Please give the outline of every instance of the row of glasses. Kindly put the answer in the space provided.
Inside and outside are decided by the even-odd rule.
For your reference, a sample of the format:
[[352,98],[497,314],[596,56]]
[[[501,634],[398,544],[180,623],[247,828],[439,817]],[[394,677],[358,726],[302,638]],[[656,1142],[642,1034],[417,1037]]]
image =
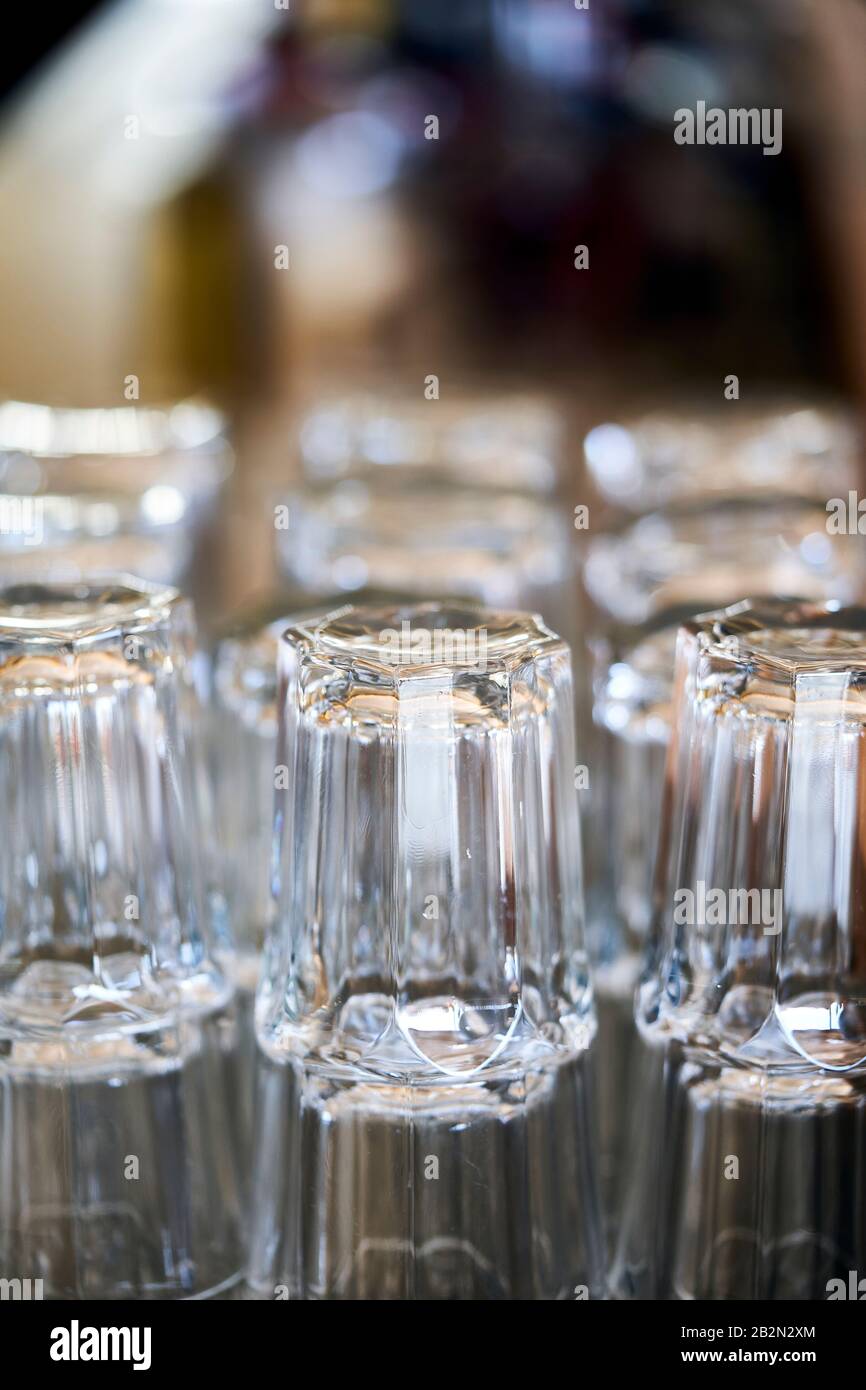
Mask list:
[[[850,413],[838,406],[764,397],[754,402],[685,402],[600,422],[587,432],[583,442],[584,477],[598,499],[602,525],[583,559],[587,644],[591,652],[593,693],[622,650],[653,630],[659,614],[693,613],[748,592],[813,593],[823,571],[831,585],[836,564],[825,517],[818,514],[830,497],[846,498],[857,485],[861,439]],[[589,916],[601,929],[615,916],[610,875],[604,871],[608,787],[602,734],[598,755],[599,817],[602,850],[600,863],[591,834],[588,848]],[[770,555],[772,585],[764,572]]]
[[[831,535],[826,507],[830,497],[847,498],[858,479],[859,434],[844,409],[765,400],[755,405],[680,406],[598,424],[585,435],[583,449],[586,478],[600,498],[605,523],[586,551],[581,572],[587,601],[587,645],[591,652],[594,719],[600,725],[595,695],[624,651],[671,618],[722,605],[745,593],[833,595],[842,569],[842,597],[851,594],[851,576],[856,567],[856,540]],[[603,734],[596,769],[601,784],[598,824],[601,854],[590,834],[588,862],[590,917],[602,932],[615,915],[611,877],[603,865],[610,810]]]
[[[73,611],[100,633],[122,606],[149,592],[146,581],[91,582],[94,575],[115,571],[120,558],[160,577],[180,578],[186,569],[201,511],[225,477],[226,452],[219,418],[197,407],[177,406],[168,412],[131,408],[103,411],[62,411],[12,402],[2,407],[2,482],[9,516],[34,521],[34,526],[6,528],[6,576],[20,581],[11,604],[15,628],[25,583],[35,612]],[[176,697],[183,691],[183,775],[189,782],[187,843],[164,834],[158,853],[182,856],[177,878],[187,897],[175,914],[178,952],[186,959],[183,931],[206,931],[208,957],[219,977],[218,1045],[207,1083],[225,1142],[208,1146],[214,1171],[231,1186],[231,1200],[215,1198],[202,1152],[183,1175],[191,1183],[175,1203],[180,1224],[197,1228],[202,1216],[187,1209],[193,1187],[204,1203],[218,1199],[235,1223],[246,1188],[246,1166],[252,1117],[251,1000],[269,908],[275,653],[280,624],[256,624],[220,644],[215,665],[215,716],[207,725],[220,816],[214,821],[199,743],[203,712],[193,676],[198,656],[191,638],[184,643],[184,665],[172,655],[161,675],[169,693],[168,673],[177,678]],[[509,596],[551,577],[545,542],[566,565],[561,533],[545,508],[508,516],[497,529],[479,492],[474,504],[458,503],[459,522],[444,539],[443,588],[468,587]],[[195,1249],[183,1260],[172,1252],[172,1233],[130,1206],[131,1220],[151,1228],[166,1254],[164,1275],[132,1269],[129,1251],[122,1272],[98,1258],[98,1238],[86,1239],[91,1283],[84,1285],[76,1248],[62,1274],[39,1251],[47,1230],[40,1188],[33,1200],[10,1187],[8,1229],[29,1223],[31,1204],[39,1213],[39,1237],[27,1248],[52,1293],[71,1292],[78,1296],[204,1296],[231,1286],[237,1277],[237,1259],[222,1278],[210,1280]],[[553,476],[554,416],[533,406],[518,429],[522,408],[509,421],[517,482]],[[69,1189],[57,1218],[87,1232],[96,1228],[88,1204],[76,1195],[87,1178],[63,1148],[57,1158],[62,1174],[50,1180]],[[71,791],[80,810],[76,849],[82,873],[102,873],[107,854],[89,800]],[[458,419],[444,426],[450,452],[461,436],[465,464],[483,476],[493,459],[482,459],[479,446],[490,430],[486,407],[464,428]],[[119,1077],[122,1045],[103,1029],[107,1097],[121,1099],[141,1089]],[[60,996],[57,1015],[43,1020],[48,1049],[66,1058],[67,1039],[81,1039],[79,1031],[59,1031],[74,1015]],[[63,689],[72,719],[85,719],[89,694],[106,708],[108,694],[74,678]],[[138,1181],[139,1159],[135,1144],[109,1107],[107,1120],[128,1161],[124,1181]],[[122,756],[116,743],[98,746],[80,777],[92,777],[104,758],[106,784]],[[122,702],[118,717],[126,733],[153,740],[156,755],[166,756],[163,724],[137,731]],[[181,996],[164,1003],[165,1032],[194,1030]],[[56,920],[36,924],[29,912],[27,931],[53,963]],[[91,1186],[101,1194],[116,1176],[113,1150]],[[76,1106],[79,1079],[76,1054],[62,1075]],[[103,1240],[117,1217],[117,1202],[105,1199]],[[3,933],[3,952],[16,961],[19,944],[11,930]],[[175,763],[149,775],[150,785],[179,776]],[[333,589],[343,587],[340,564],[320,572]],[[143,908],[132,891],[121,904],[133,921]],[[89,903],[81,908],[81,922],[103,930]],[[11,1143],[20,1144],[21,1118],[11,1110]],[[153,903],[146,904],[143,952],[153,925]],[[150,1101],[142,1094],[126,1108],[144,1116]],[[228,930],[240,923],[240,949],[228,949]],[[45,787],[27,793],[37,818]],[[34,998],[38,985],[30,973],[20,989]],[[530,544],[537,519],[543,523],[542,546]],[[116,636],[124,651],[132,639],[121,623]],[[10,1261],[26,1247],[11,1233]],[[215,867],[224,850],[226,869],[217,886]],[[173,609],[177,598],[165,592],[159,603]],[[474,572],[473,560],[487,561],[483,577]],[[110,693],[120,697],[122,686],[112,677]],[[314,590],[318,579],[309,565],[305,571]],[[18,846],[10,847],[20,877]],[[16,1039],[11,1055],[23,1055]]]
[[[273,758],[290,773],[275,794],[274,911],[255,1016],[262,1071],[253,1147],[249,1288],[260,1297],[598,1298],[606,1290],[590,1105],[595,1024],[582,930],[569,651],[539,620],[474,607],[345,607],[296,623],[279,640],[279,727]],[[14,804],[3,855],[2,1062],[4,1172],[0,1227],[5,1277],[43,1280],[53,1297],[197,1297],[228,1292],[240,1279],[242,1217],[230,1089],[236,1034],[218,943],[212,939],[198,839],[187,607],[175,593],[129,582],[109,588],[15,586],[1,595],[0,750]],[[744,603],[681,628],[649,950],[639,994],[640,1096],[613,1288],[620,1297],[823,1297],[863,1255],[861,1141],[866,1050],[861,845],[866,619],[861,608],[771,600]]]
[[243,1270],[240,1173],[230,1085],[236,1034],[231,992],[209,906],[208,829],[196,725],[200,709],[193,674],[194,633],[189,603],[174,590],[123,577],[102,582],[12,584],[0,592],[0,764],[6,800],[0,864],[0,1268],[5,1279],[28,1281],[48,1298],[209,1297],[237,1286]]
[[863,1164],[866,1068],[866,976],[863,843],[866,730],[866,611],[844,604],[749,600],[680,627],[649,948],[638,994],[639,1042],[632,1135],[640,1137],[640,1162],[630,1162],[612,1288],[617,1296],[676,1299],[821,1299],[846,1296],[866,1257],[866,1175]]
[[583,443],[588,474],[614,514],[614,527],[590,541],[582,577],[593,612],[591,637],[597,790],[586,826],[588,939],[594,966],[601,1038],[602,1079],[599,1090],[603,1180],[612,1227],[622,1204],[621,1183],[631,1101],[636,1040],[631,1003],[645,945],[661,807],[661,784],[669,729],[675,634],[680,619],[728,604],[744,594],[858,600],[866,587],[865,559],[856,536],[833,534],[826,505],[833,495],[846,496],[856,480],[857,435],[844,411],[766,402],[755,408],[720,407],[702,412],[660,412],[595,427]]
[[262,1069],[254,1141],[250,1282],[257,1294],[301,1298],[595,1298],[604,1292],[604,1264],[592,1142],[591,1063],[595,1027],[583,935],[577,807],[571,784],[575,745],[569,648],[533,616],[440,603],[346,607],[297,623],[280,638],[277,764],[288,772],[276,795],[275,917],[257,1001],[255,1026]]
[[[478,682],[492,673],[466,669],[467,636],[491,638],[494,669],[509,626],[521,680],[528,672],[527,632],[541,669],[558,648],[562,687],[533,752],[533,775],[562,787],[561,771],[538,755],[553,734],[556,704],[566,732],[567,658],[534,621],[426,604],[415,608],[347,607],[300,622],[279,639],[281,729],[275,755],[291,772],[278,799],[277,912],[256,1012],[262,1088],[254,1144],[251,1287],[264,1297],[594,1297],[604,1290],[590,1095],[595,1026],[586,994],[587,962],[576,933],[565,993],[564,952],[544,913],[562,909],[562,864],[577,826],[554,854],[525,811],[545,805],[522,778],[489,799],[505,816],[496,836],[481,832],[499,867],[492,871],[473,838],[486,778],[459,744],[479,733]],[[683,632],[667,790],[660,812],[660,874],[640,1005],[640,1050],[631,1167],[611,1288],[620,1297],[823,1297],[862,1255],[860,1146],[864,981],[858,933],[860,691],[866,667],[862,609],[766,600],[689,624]],[[706,886],[758,903],[753,917],[706,913]],[[523,695],[512,688],[499,712],[517,721],[502,770],[522,744]],[[444,642],[461,633],[460,661],[430,661],[438,630]],[[518,804],[523,861],[502,838]],[[569,1205],[556,1182],[564,1170],[575,1180],[581,1203]],[[683,923],[671,907],[686,890],[700,905]],[[580,885],[573,879],[565,897],[579,910]],[[515,1075],[544,1084],[511,1090]],[[562,830],[563,805],[547,823]]]
[[[502,608],[365,598],[341,561],[365,557],[362,577],[397,581],[419,500],[437,496],[431,472],[467,436],[481,460],[485,428],[420,432],[417,419],[383,464],[391,406],[358,447],[331,447],[333,481],[316,498],[329,502],[344,483],[366,494],[376,523],[358,533],[301,527],[294,540],[317,557],[316,584],[364,599],[291,618],[288,604],[222,643],[215,664],[216,713],[210,724],[221,833],[211,821],[188,607],[173,593],[135,581],[18,586],[4,595],[11,680],[0,749],[13,760],[36,755],[44,779],[19,781],[26,833],[10,841],[2,950],[6,1037],[6,1150],[22,1158],[7,1169],[4,1262],[27,1262],[63,1296],[208,1296],[238,1286],[241,1229],[249,1221],[249,1288],[260,1297],[599,1297],[605,1290],[591,1101],[599,1047],[583,937],[569,649],[542,620]],[[831,614],[859,588],[857,546],[828,540],[807,502],[778,503],[761,514],[720,504],[709,517],[652,516],[589,556],[587,586],[614,594],[624,628],[652,620],[657,632],[606,668],[597,711],[614,744],[628,728],[628,678],[643,680],[628,741],[643,718],[654,748],[652,771],[622,757],[632,794],[606,824],[623,835],[641,794],[663,850],[683,836],[657,783],[670,716],[670,648],[675,614],[726,599],[744,583],[832,596]],[[663,1203],[652,1203],[644,1171],[630,1178],[613,1286],[619,1296],[720,1296],[794,1288],[773,1268],[713,1257],[713,1278],[697,1272],[716,1162],[705,1131],[683,1152],[657,1122],[653,1143],[676,1175]],[[708,1088],[689,1090],[690,1067],[718,1042],[711,1029],[678,1032],[684,1087],[660,1094],[676,1070],[655,1028],[660,986],[686,946],[663,949],[681,868],[650,900],[644,869],[651,850],[639,839],[624,878],[621,847],[610,862],[620,925],[592,943],[602,1000],[601,1065],[623,1057],[605,1037],[606,996],[622,1016],[643,936],[651,943],[640,1016],[648,1079],[640,1088],[667,1116],[698,1111]],[[510,595],[531,594],[533,537],[518,527],[501,552],[489,544],[502,495],[452,487],[459,510],[475,492],[473,524],[448,532],[427,575],[470,587],[474,555],[484,578],[512,573]],[[807,1033],[857,1030],[857,969],[819,1004],[801,990],[791,1015]],[[800,662],[842,630],[833,676],[857,688],[855,621],[799,625]],[[817,944],[841,961],[850,940],[837,915],[800,943],[809,967]],[[805,1198],[793,1204],[796,1243],[832,1240]],[[69,1138],[48,1163],[36,1163],[26,1145],[62,1128]],[[798,1092],[799,1117],[823,1083],[814,1073],[839,1040],[833,1035]],[[760,1076],[790,1062],[777,1038],[752,1069]],[[760,637],[774,650],[788,615],[769,608]],[[707,1174],[696,1187],[675,1164],[710,1154]],[[107,1130],[103,1169],[88,1170],[89,1136]],[[772,1086],[756,1120],[759,1147],[779,1097]],[[128,834],[119,808],[124,794],[146,823]],[[150,895],[120,889],[148,877],[135,861],[147,854]],[[253,1038],[252,989],[266,943]],[[241,921],[241,951],[228,948],[230,920]],[[55,763],[38,751],[44,715]],[[718,843],[721,793],[705,839]],[[156,1124],[172,1112],[174,1148]],[[228,867],[226,889],[216,892],[216,860]],[[829,764],[821,749],[811,799]],[[398,523],[381,525],[390,492]],[[791,1243],[784,1201],[778,1241]],[[698,932],[693,955],[703,963],[708,945]],[[47,848],[34,827],[57,825]],[[251,1214],[241,1217],[252,1164]],[[221,1202],[221,1221],[204,1219],[211,1202]],[[749,886],[735,862],[730,888]],[[135,758],[145,792],[125,772]],[[734,992],[731,1016],[752,999]],[[842,1184],[857,1199],[856,1173]]]
[[222,415],[203,401],[77,409],[8,399],[0,404],[0,745],[7,799],[0,884],[0,1152],[0,1273],[51,1298],[197,1298],[226,1294],[242,1281],[245,1248],[238,1125],[232,1087],[237,1041],[228,939],[214,850],[213,811],[203,737],[203,662],[190,604],[171,585],[195,586],[199,542],[232,470],[233,458]]
[[[537,618],[434,604],[339,609],[294,627],[279,641],[279,737],[269,754],[277,769],[275,905],[257,1011],[260,1101],[253,1136],[250,1287],[257,1295],[304,1297],[600,1297],[605,1283],[591,1135],[592,1002],[582,932],[570,652]],[[14,586],[1,594],[0,751],[15,798],[3,859],[2,1128],[2,1264],[9,1277],[42,1280],[51,1297],[201,1297],[227,1294],[239,1283],[244,1199],[235,1098],[238,1041],[231,975],[208,911],[204,810],[199,795],[188,605],[175,593],[130,580],[110,586]]]

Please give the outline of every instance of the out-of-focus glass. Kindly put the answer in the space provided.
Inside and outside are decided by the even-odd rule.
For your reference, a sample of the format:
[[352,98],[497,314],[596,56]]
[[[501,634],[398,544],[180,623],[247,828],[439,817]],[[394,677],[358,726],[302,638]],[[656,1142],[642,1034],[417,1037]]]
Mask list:
[[290,525],[277,533],[282,566],[289,579],[313,592],[343,592],[347,595],[368,586],[422,596],[429,592],[466,594],[489,606],[523,606],[542,613],[547,622],[559,617],[574,628],[576,604],[576,570],[572,539],[560,513],[546,502],[518,495],[456,488],[443,483],[396,491],[350,480],[325,489],[307,490],[290,498]]
[[289,614],[252,623],[219,641],[213,661],[213,749],[217,811],[223,868],[223,884],[237,946],[234,962],[239,984],[245,991],[255,991],[271,900],[270,874],[277,725],[277,651],[281,634],[289,624]]
[[633,1117],[635,1138],[614,1286],[620,1295],[656,1298],[823,1299],[866,1259],[866,1180],[856,1156],[862,1144],[866,1066],[866,967],[863,856],[866,731],[866,612],[839,603],[748,601],[683,626],[678,641],[673,717],[660,836],[659,869],[647,970],[636,1008],[642,1053]]
[[305,475],[314,482],[351,478],[377,479],[390,486],[426,475],[461,486],[491,487],[544,494],[556,491],[564,443],[563,421],[553,403],[541,397],[519,394],[475,396],[462,393],[432,402],[415,395],[362,392],[321,401],[304,417],[298,436]]
[[94,575],[129,570],[153,582],[177,584],[185,577],[192,560],[197,532],[209,516],[233,464],[222,415],[202,403],[187,401],[163,408],[134,405],[103,409],[72,409],[8,400],[0,404],[0,571],[9,581],[43,580],[74,581]]
[[584,570],[584,582],[605,623],[638,629],[666,614],[689,614],[729,601],[732,576],[740,594],[753,593],[851,596],[854,584],[862,583],[866,567],[860,536],[830,534],[825,506],[786,498],[768,507],[728,499],[712,505],[688,505],[646,515],[621,531],[597,537],[589,544]]
[[191,659],[194,634],[189,606],[175,591],[121,578],[101,585],[16,585],[0,591],[0,757],[8,811],[0,856],[0,1150],[4,1155],[0,1199],[0,1276],[43,1280],[46,1298],[199,1297],[225,1290],[237,1280],[241,1263],[237,1170],[227,1078],[233,1044],[232,994],[218,962],[207,900],[208,877],[198,837],[203,834]]
[[584,456],[588,472],[601,495],[614,506],[633,512],[643,512],[696,500],[708,501],[736,497],[758,501],[789,496],[823,502],[858,486],[861,440],[852,418],[842,409],[792,403],[751,407],[743,403],[726,402],[700,412],[689,409],[650,412],[637,418],[602,422],[591,429],[584,440]]
[[420,604],[401,608],[345,608],[287,631],[280,645],[280,764],[286,768],[285,788],[277,791],[275,821],[280,847],[274,871],[277,908],[257,1003],[257,1032],[264,1068],[257,1123],[250,1282],[261,1295],[306,1298],[571,1298],[603,1292],[603,1267],[592,1141],[589,1067],[595,1026],[584,950],[574,758],[571,666],[569,648],[534,618],[464,606]]
[[[278,564],[290,583],[314,596],[343,592],[349,601],[362,588],[427,598],[431,596],[469,597],[489,606],[537,612],[581,654],[582,646],[576,543],[571,517],[557,500],[564,443],[563,421],[553,402],[542,396],[461,392],[436,401],[387,390],[321,400],[301,421],[298,440],[306,482],[289,500],[289,526],[277,530]],[[576,661],[578,706],[584,726],[589,724],[589,687],[582,682],[587,663]]]
[[239,1028],[234,1102],[246,1152],[251,1130],[256,1076],[253,1007],[267,925],[271,916],[273,815],[277,752],[277,653],[280,637],[289,624],[290,604],[274,607],[282,616],[258,612],[219,642],[214,653],[210,726],[212,771],[221,873],[220,882],[235,946],[230,962],[236,988]]

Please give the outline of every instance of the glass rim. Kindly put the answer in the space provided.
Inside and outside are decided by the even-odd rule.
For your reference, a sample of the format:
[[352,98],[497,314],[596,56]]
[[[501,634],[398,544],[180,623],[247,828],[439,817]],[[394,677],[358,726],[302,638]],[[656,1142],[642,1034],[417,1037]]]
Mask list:
[[730,663],[773,670],[791,680],[799,675],[838,674],[866,667],[866,607],[837,600],[815,601],[806,598],[745,598],[728,607],[703,613],[681,623],[679,631],[697,642],[702,654]]
[[156,621],[167,610],[175,607],[183,600],[180,591],[172,586],[155,583],[127,574],[120,573],[89,577],[80,581],[17,582],[0,586],[0,637],[73,640],[109,634],[124,626]]
[[478,671],[481,658],[484,665],[507,670],[542,653],[568,649],[566,641],[547,627],[540,615],[527,612],[494,609],[472,602],[408,600],[404,604],[378,605],[346,604],[311,618],[300,618],[281,632],[280,649],[305,649],[326,658],[345,658],[379,670],[415,675],[453,670]]

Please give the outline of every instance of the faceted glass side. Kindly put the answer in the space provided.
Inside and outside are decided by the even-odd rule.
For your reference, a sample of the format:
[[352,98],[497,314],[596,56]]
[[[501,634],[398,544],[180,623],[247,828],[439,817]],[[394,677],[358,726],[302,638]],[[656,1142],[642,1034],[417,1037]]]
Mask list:
[[[283,1280],[301,1297],[561,1297],[579,1283],[599,1292],[601,1271],[586,1073],[594,1027],[583,940],[569,649],[535,618],[424,604],[402,609],[348,609],[287,633],[281,648],[281,744],[288,786],[277,798],[277,911],[257,1007],[258,1037],[270,1074],[269,1143],[260,1144],[258,1225],[253,1244],[252,1281],[264,1289]],[[291,1146],[297,1177],[274,1185],[277,1095],[282,1087],[282,1145]],[[510,1203],[517,1209],[508,1252],[497,1251]],[[471,1157],[475,1172],[470,1216],[460,1166]],[[552,1126],[550,1144],[540,1147],[544,1125]],[[556,1222],[549,1201],[564,1204]]]
[[192,676],[193,632],[189,607],[175,592],[124,579],[97,585],[21,585],[0,591],[0,767],[7,798],[7,827],[0,849],[0,1150],[4,1155],[0,1202],[0,1277],[40,1277],[52,1299],[210,1296],[237,1281],[241,1272],[239,1186],[227,1083],[234,1043],[231,990],[223,977],[209,914],[210,867],[203,845],[209,830],[195,726],[198,710]]
[[680,632],[649,953],[637,1011],[642,1053],[633,1117],[651,1161],[632,1172],[614,1280],[618,1293],[650,1297],[826,1298],[829,1278],[843,1277],[866,1256],[862,1173],[842,1166],[841,1154],[863,1142],[865,1055],[864,1004],[861,786],[865,748],[866,612],[839,604],[751,601],[685,625]]

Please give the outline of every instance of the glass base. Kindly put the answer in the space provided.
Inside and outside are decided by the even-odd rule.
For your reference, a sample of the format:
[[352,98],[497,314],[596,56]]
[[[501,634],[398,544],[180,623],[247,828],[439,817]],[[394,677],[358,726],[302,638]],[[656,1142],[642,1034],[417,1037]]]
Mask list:
[[152,1299],[220,1296],[236,1279],[243,1263],[236,1140],[229,1101],[229,1080],[236,1034],[230,1013],[222,1012],[159,1031],[104,1039],[88,1048],[67,1046],[63,1039],[5,1043],[0,1068],[0,1278],[40,1280],[44,1299]]
[[260,1297],[303,1299],[567,1299],[604,1297],[603,1254],[591,1135],[591,1090],[585,1053],[536,1072],[504,1079],[421,1086],[346,1081],[261,1057],[258,1142],[250,1284]]
[[611,1283],[615,1297],[654,1299],[824,1300],[832,1289],[830,1281],[866,1267],[866,1077],[842,1077],[809,1069],[774,1072],[725,1066],[686,1050],[681,1043],[643,1038],[635,1080],[631,1160],[620,1240]]

